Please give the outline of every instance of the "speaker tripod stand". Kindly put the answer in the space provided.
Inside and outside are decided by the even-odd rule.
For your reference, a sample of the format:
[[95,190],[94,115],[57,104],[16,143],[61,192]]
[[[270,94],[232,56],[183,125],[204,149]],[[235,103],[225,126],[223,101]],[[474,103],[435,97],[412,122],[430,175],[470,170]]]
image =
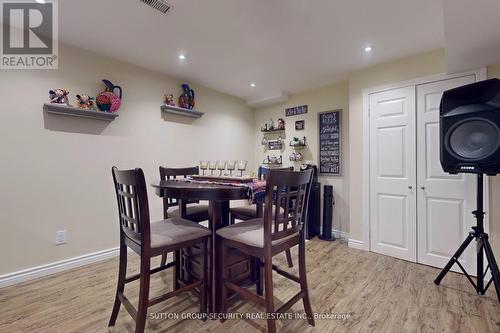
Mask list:
[[[488,234],[484,232],[484,221],[483,200],[483,174],[478,174],[477,181],[477,210],[472,212],[478,223],[472,229],[468,236],[434,281],[438,286],[455,262],[463,272],[476,291],[480,295],[484,295],[492,282],[495,287],[498,300],[500,301],[500,273],[489,241]],[[477,266],[477,282],[475,283],[459,261],[459,258],[474,239],[476,240]],[[488,283],[484,286],[484,278],[489,268],[492,276]],[[483,270],[483,260],[485,254],[488,264],[485,270]]]

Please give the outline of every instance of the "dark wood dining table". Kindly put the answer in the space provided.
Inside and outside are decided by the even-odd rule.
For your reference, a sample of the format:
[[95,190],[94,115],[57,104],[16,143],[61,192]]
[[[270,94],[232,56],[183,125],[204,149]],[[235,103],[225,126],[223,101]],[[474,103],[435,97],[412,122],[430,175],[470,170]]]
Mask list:
[[[219,312],[218,296],[220,293],[221,272],[219,259],[220,249],[218,245],[216,233],[217,230],[229,224],[229,209],[231,200],[237,200],[248,199],[248,191],[246,187],[207,183],[191,182],[183,180],[162,180],[150,184],[154,188],[156,194],[161,197],[168,197],[177,199],[181,216],[185,218],[186,212],[186,203],[195,200],[203,200],[209,202],[209,227],[212,232],[210,247],[209,283],[210,289],[208,296],[210,312]],[[242,256],[234,253],[232,262],[229,263],[230,277],[240,282],[256,279],[254,262],[252,258]],[[175,254],[177,256],[182,256],[188,259],[181,262],[189,266],[186,270],[193,269],[192,261],[189,265],[189,258],[194,258],[193,249],[189,249],[184,252]],[[184,267],[175,267],[175,279],[184,279],[179,271]],[[257,204],[257,208],[258,216],[262,216],[262,204]]]

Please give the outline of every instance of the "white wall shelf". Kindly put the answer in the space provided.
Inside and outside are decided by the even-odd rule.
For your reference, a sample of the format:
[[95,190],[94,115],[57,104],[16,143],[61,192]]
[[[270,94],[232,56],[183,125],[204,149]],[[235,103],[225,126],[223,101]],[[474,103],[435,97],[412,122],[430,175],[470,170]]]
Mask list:
[[160,110],[164,113],[172,114],[189,117],[195,118],[199,118],[203,116],[204,114],[205,113],[199,111],[182,108],[174,106],[162,105]]
[[44,103],[43,108],[47,113],[54,114],[69,116],[85,118],[108,121],[113,121],[119,115],[116,113],[110,113],[97,110],[93,110],[83,109],[65,105],[66,104]]

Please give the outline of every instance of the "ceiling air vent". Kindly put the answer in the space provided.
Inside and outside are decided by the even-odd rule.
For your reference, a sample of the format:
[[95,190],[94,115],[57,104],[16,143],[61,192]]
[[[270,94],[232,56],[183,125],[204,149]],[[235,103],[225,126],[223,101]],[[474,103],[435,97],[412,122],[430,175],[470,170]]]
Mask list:
[[162,0],[140,0],[140,2],[141,2],[163,13],[163,14],[167,14],[171,12],[172,7],[173,6],[167,3]]

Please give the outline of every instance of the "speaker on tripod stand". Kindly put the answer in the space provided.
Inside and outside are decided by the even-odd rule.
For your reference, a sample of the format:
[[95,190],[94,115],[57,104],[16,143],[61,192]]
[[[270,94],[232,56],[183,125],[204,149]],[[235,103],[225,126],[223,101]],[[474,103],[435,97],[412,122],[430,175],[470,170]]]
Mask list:
[[[440,108],[440,159],[443,170],[451,174],[462,173],[470,173],[477,174],[477,209],[471,213],[476,217],[476,226],[473,226],[468,236],[434,281],[438,286],[455,262],[463,272],[478,294],[483,295],[493,282],[500,303],[500,273],[490,244],[488,235],[484,230],[483,191],[483,174],[490,176],[500,173],[500,80],[492,79],[445,91],[442,98]],[[475,283],[458,259],[473,240],[476,240],[477,266],[477,278]],[[489,268],[492,276],[485,286],[484,279]],[[488,264],[485,270],[483,263],[485,255]]]

